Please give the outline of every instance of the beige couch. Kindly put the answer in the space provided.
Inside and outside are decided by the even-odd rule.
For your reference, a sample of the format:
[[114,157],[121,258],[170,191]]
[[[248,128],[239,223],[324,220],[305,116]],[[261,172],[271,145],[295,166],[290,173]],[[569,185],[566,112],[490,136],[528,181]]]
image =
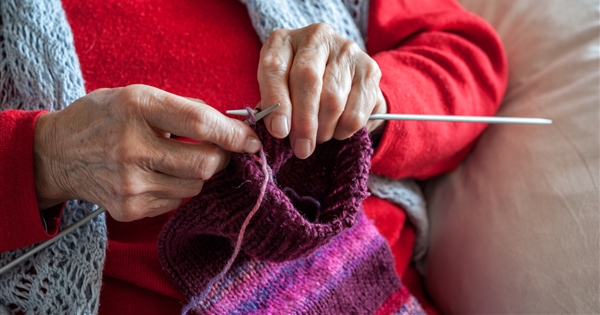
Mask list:
[[510,74],[508,92],[498,115],[542,117],[555,120],[552,126],[492,125],[485,131],[472,153],[457,171],[428,183],[426,191],[431,223],[431,245],[426,264],[426,283],[433,300],[444,313],[497,314],[600,314],[599,186],[600,44],[599,0],[458,0],[469,10],[483,17],[497,29],[506,47]]

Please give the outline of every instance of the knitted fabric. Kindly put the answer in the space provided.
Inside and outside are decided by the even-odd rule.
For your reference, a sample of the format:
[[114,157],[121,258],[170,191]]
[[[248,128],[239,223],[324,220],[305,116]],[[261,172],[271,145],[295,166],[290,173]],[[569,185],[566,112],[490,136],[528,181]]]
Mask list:
[[239,0],[247,6],[253,25],[263,43],[269,35],[276,29],[297,29],[315,23],[323,22],[328,24],[334,28],[339,34],[346,38],[354,41],[364,50],[366,50],[364,39],[366,33],[368,12],[369,0],[353,0],[331,1],[308,0],[302,1],[296,0],[292,1],[278,0],[274,1],[270,0]]
[[373,195],[390,202],[402,208],[405,212],[411,224],[415,227],[416,233],[412,259],[416,264],[418,271],[424,275],[424,261],[425,255],[428,249],[429,239],[429,224],[426,209],[425,200],[418,185],[412,180],[396,180],[381,176],[371,174],[367,183],[369,190]]
[[[235,261],[239,254],[248,225],[256,213],[261,207],[263,199],[266,194],[268,183],[273,179],[273,174],[271,169],[268,164],[266,156],[263,147],[259,151],[259,156],[253,156],[254,160],[259,163],[262,171],[263,177],[257,199],[251,210],[244,220],[234,244],[233,253],[218,275],[214,276],[206,286],[204,290],[201,294],[194,297],[182,311],[184,315],[190,310],[195,307],[198,303],[204,299],[216,281],[221,280],[228,271]],[[251,107],[246,108],[249,114],[250,125],[255,127],[257,121]],[[319,212],[315,217],[315,221],[318,220]],[[251,182],[250,180],[246,180],[243,184],[247,182]],[[309,199],[313,197],[305,197]]]
[[[317,147],[312,156],[305,160],[295,158],[288,141],[274,138],[269,135],[263,123],[259,122],[256,131],[263,144],[272,173],[260,207],[246,228],[241,253],[228,274],[214,285],[207,298],[196,306],[201,313],[213,314],[258,312],[263,313],[289,313],[294,311],[304,313],[374,313],[385,305],[391,310],[399,311],[405,303],[415,305],[414,311],[419,309],[411,298],[400,290],[401,285],[394,271],[393,258],[385,242],[360,211],[361,203],[367,195],[366,185],[372,148],[366,130],[361,130],[348,140],[342,141],[333,140]],[[231,255],[242,224],[255,204],[260,193],[260,184],[266,175],[251,154],[233,154],[227,168],[205,184],[203,192],[177,211],[164,228],[159,241],[159,257],[163,267],[183,293],[190,298],[200,295],[213,277],[218,274]]]
[[[36,110],[59,110],[85,94],[79,63],[73,47],[72,33],[59,0],[38,1],[32,0],[1,0],[0,5],[0,110],[13,109]],[[0,308],[19,314],[59,314],[67,312],[75,314],[97,314],[107,238],[104,216],[101,215],[0,276]],[[86,201],[71,200],[65,205],[60,225],[61,229],[74,223],[96,208]],[[33,247],[24,248],[0,254],[0,265],[4,266]]]

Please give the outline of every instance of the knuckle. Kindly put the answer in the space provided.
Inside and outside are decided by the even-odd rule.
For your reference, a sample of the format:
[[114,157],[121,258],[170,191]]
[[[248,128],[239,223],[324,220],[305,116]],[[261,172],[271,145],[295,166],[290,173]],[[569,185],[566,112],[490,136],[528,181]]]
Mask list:
[[120,138],[109,144],[106,151],[110,162],[115,165],[118,170],[121,171],[127,169],[127,168],[131,161],[135,160],[136,158],[134,147],[130,145],[130,141],[126,138]]
[[322,80],[322,76],[318,72],[310,63],[304,62],[299,62],[293,67],[291,75],[297,79],[298,81],[303,82],[305,86],[314,87],[320,85]]
[[352,134],[365,126],[366,122],[368,118],[364,112],[358,111],[353,111],[350,115],[346,115],[340,119],[339,127],[344,131]]
[[323,49],[336,35],[335,30],[329,25],[325,23],[316,23],[308,26],[300,31],[297,35],[302,37],[302,41],[304,44],[302,48],[305,49],[315,50],[318,51]]
[[110,103],[111,106],[110,111],[113,117],[117,118],[128,117],[137,118],[139,114],[145,110],[151,102],[150,101],[151,94],[149,94],[147,88],[141,84],[136,84],[117,89],[115,96],[114,101]]
[[127,198],[136,196],[141,194],[145,191],[143,183],[139,180],[133,176],[128,173],[126,173],[121,176],[120,183],[120,187],[121,195]]
[[280,74],[285,72],[287,67],[287,61],[283,59],[280,55],[270,51],[262,54],[260,62],[262,68],[268,72],[273,73]]
[[374,60],[369,57],[368,60],[365,65],[365,77],[368,79],[375,80],[377,84],[380,81],[382,74],[379,66]]
[[326,117],[339,116],[343,111],[345,106],[346,105],[342,103],[342,99],[340,99],[340,95],[336,93],[338,91],[331,91],[327,89],[324,89],[321,100],[321,104],[319,110],[320,114],[322,112]]
[[351,60],[361,53],[362,53],[362,51],[356,42],[349,40],[345,40],[342,44],[339,50],[339,54],[340,58],[342,58],[346,60]]
[[[243,143],[246,137],[245,132],[240,128],[227,128],[227,132],[222,133],[221,138],[222,136],[222,145],[230,149],[235,151],[239,151],[243,149]],[[217,154],[214,151],[213,154]]]
[[196,170],[196,177],[202,180],[206,180],[213,176],[219,164],[219,157],[213,154],[200,154],[198,158],[199,159],[197,164],[198,166]]
[[276,29],[270,34],[267,40],[268,41],[270,42],[275,41],[279,41],[286,38],[288,36],[289,32],[288,30],[282,29]]
[[119,90],[119,94],[120,98],[128,104],[133,103],[138,103],[142,97],[143,93],[143,89],[142,85],[136,84],[132,85],[130,85],[122,88]]
[[319,23],[315,23],[310,25],[306,28],[310,35],[314,36],[315,37],[328,36],[332,35],[336,33],[332,26],[326,23],[321,22]]
[[190,134],[199,134],[204,135],[209,134],[217,127],[214,119],[210,119],[208,111],[204,110],[204,108],[200,106],[193,106],[195,107],[190,107],[184,116],[183,123],[184,130]]

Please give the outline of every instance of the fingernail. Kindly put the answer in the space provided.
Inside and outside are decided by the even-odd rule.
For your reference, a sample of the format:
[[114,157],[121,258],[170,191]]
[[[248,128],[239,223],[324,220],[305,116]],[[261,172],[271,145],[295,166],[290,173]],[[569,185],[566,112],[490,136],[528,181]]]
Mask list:
[[297,157],[301,159],[306,159],[311,153],[311,141],[307,139],[297,139],[294,144],[294,152],[296,156]]
[[284,116],[280,115],[273,118],[271,122],[271,131],[273,132],[273,136],[277,137],[278,138],[284,138],[288,135],[289,131],[289,127],[287,118]]
[[248,137],[244,146],[244,152],[251,153],[255,153],[260,150],[261,146],[261,143],[257,138],[253,137]]

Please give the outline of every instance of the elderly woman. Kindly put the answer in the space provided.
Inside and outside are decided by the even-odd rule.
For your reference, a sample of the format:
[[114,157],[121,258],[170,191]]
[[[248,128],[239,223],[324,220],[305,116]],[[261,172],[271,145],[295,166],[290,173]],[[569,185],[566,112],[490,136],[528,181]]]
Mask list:
[[[465,11],[453,0],[406,1],[390,0],[354,1],[161,1],[63,1],[2,1],[1,8],[2,91],[0,121],[0,213],[2,265],[24,251],[23,247],[52,238],[59,231],[99,205],[107,209],[109,216],[101,216],[20,266],[0,275],[0,302],[6,311],[34,313],[168,314],[191,310],[203,313],[419,313],[431,308],[423,296],[411,258],[415,242],[420,243],[426,231],[415,219],[410,223],[400,201],[386,197],[383,187],[419,198],[416,186],[399,179],[423,179],[454,169],[465,156],[484,126],[480,124],[453,124],[370,121],[368,116],[375,113],[412,113],[493,115],[505,89],[506,67],[502,47],[493,30],[485,22]],[[281,166],[281,174],[345,186],[338,169],[343,163],[370,162],[372,177],[370,197],[357,187],[357,196],[339,201],[353,211],[343,226],[323,242],[294,241],[284,226],[279,233],[257,233],[282,226],[259,216],[248,225],[248,241],[264,236],[257,248],[246,246],[228,273],[216,275],[232,253],[242,222],[256,201],[256,194],[249,194],[251,200],[229,204],[222,201],[237,190],[261,184],[241,180],[214,199],[209,184],[238,174],[223,171],[264,149],[269,163],[289,149],[291,167]],[[281,106],[264,119],[264,127],[250,126],[221,112],[254,104],[261,110],[279,102]],[[321,219],[305,214],[297,219],[303,229],[319,234],[339,218]],[[189,231],[195,233],[183,252],[174,249],[172,240]],[[294,255],[262,255],[267,245],[273,253],[292,241]],[[325,177],[315,175],[322,160],[333,165]],[[277,216],[281,208],[263,209],[273,195],[266,195],[259,210]],[[199,228],[195,222],[212,218],[216,210],[224,214]],[[358,170],[347,183],[367,178]],[[272,189],[282,186],[282,178],[275,174]],[[370,143],[364,128],[369,132],[375,152],[361,144]],[[356,146],[357,154],[341,153],[348,146]],[[327,198],[316,201],[328,210]],[[272,142],[285,148],[275,152]]]

